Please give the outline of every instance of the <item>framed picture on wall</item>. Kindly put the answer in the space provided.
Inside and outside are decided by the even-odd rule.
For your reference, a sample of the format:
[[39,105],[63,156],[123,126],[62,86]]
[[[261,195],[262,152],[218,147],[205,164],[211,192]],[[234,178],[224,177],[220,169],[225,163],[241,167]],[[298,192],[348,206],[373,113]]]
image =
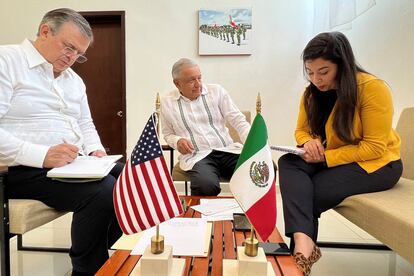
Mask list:
[[252,25],[252,8],[234,8],[230,9],[224,10],[199,9],[199,55],[251,55],[252,37],[253,30]]

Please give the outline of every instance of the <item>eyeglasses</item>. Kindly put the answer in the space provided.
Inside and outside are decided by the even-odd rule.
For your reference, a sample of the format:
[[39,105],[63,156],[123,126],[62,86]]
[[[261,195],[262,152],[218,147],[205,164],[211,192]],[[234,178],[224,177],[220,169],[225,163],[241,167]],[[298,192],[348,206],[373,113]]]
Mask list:
[[65,47],[62,51],[63,54],[70,57],[76,56],[76,60],[75,61],[79,63],[83,63],[87,61],[87,57],[82,54],[78,54],[78,50],[74,49],[70,47]]
[[196,84],[197,81],[199,85],[200,83],[201,85],[202,79],[201,77],[196,77],[198,78],[194,78],[186,79],[185,81],[186,83],[192,86]]

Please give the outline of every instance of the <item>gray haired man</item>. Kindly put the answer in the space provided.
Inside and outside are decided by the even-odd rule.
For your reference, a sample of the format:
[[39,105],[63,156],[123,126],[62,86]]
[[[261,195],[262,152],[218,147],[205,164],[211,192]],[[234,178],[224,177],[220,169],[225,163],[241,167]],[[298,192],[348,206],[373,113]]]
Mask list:
[[215,84],[203,84],[199,66],[192,59],[182,58],[173,65],[172,72],[173,81],[177,89],[161,98],[161,109],[162,131],[166,142],[181,153],[180,158],[180,167],[190,175],[192,195],[213,196],[220,193],[220,176],[231,177],[234,171],[242,145],[233,141],[225,124],[227,122],[237,130],[240,138],[244,142],[247,137],[250,127],[245,117],[233,102],[229,94],[222,86]]
[[59,167],[71,162],[78,156],[78,152],[99,157],[106,154],[91,117],[83,81],[70,67],[76,62],[83,62],[87,60],[85,53],[93,39],[92,31],[87,21],[78,13],[70,9],[56,9],[45,14],[40,24],[35,41],[24,40],[22,44],[0,46],[0,163],[9,165],[8,190],[10,198],[37,199],[58,210],[73,212],[73,218],[71,231],[72,245],[70,251],[73,269],[72,275],[92,275],[101,267],[108,257],[108,248],[121,236],[121,231],[116,220],[112,199],[113,186],[122,169],[122,165],[118,163],[108,176],[98,181],[82,183],[68,183],[58,181],[45,177],[50,168]]

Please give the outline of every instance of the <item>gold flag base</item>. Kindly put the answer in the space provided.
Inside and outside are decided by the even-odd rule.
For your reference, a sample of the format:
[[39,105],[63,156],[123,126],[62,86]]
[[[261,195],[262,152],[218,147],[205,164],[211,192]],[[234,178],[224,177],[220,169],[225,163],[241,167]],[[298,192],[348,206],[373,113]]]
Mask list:
[[151,253],[156,254],[160,254],[164,252],[164,236],[160,235],[156,235],[151,238]]
[[244,253],[248,256],[253,257],[257,256],[258,252],[258,240],[254,238],[255,239],[247,238],[245,241],[245,249]]

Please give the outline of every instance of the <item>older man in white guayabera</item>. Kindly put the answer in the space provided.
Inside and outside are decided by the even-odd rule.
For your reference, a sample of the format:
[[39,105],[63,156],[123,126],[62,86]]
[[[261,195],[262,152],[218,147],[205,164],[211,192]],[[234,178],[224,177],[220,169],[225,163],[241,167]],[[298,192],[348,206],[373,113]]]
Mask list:
[[190,175],[191,195],[214,196],[220,194],[220,177],[232,177],[241,149],[242,145],[233,141],[225,124],[227,122],[236,129],[242,142],[246,140],[250,127],[245,117],[233,102],[228,92],[221,86],[217,84],[203,84],[199,66],[192,60],[183,57],[172,66],[172,77],[177,90],[172,91],[161,98],[161,122],[164,138],[169,145],[179,151],[180,168]]

